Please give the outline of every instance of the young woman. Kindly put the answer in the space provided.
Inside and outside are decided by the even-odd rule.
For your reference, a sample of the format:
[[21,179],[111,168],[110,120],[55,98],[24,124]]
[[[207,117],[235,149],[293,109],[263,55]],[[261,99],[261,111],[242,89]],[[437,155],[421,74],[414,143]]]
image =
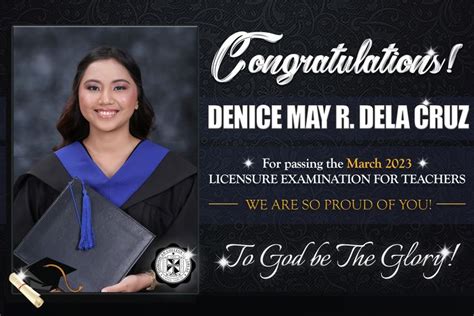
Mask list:
[[[175,153],[147,139],[154,122],[154,112],[143,90],[140,69],[134,60],[122,50],[111,47],[100,47],[93,50],[79,62],[74,80],[72,93],[59,120],[57,127],[63,138],[62,143],[48,156],[37,164],[27,173],[19,177],[15,183],[12,219],[13,245],[18,244],[67,185],[71,178],[79,174],[84,182],[122,209],[155,234],[161,245],[170,242],[178,242],[191,247],[197,243],[196,168]],[[117,284],[105,287],[102,292],[133,292],[152,288],[156,282],[153,273],[149,273],[156,246],[143,255],[130,274]]]

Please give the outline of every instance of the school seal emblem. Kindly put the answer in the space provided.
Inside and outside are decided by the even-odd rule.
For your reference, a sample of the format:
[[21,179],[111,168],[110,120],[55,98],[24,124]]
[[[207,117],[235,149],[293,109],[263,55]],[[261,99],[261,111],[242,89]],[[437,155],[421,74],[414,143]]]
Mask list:
[[192,259],[192,253],[176,245],[171,245],[167,248],[158,250],[156,259],[154,263],[154,268],[159,279],[163,282],[173,287],[188,280],[195,265]]

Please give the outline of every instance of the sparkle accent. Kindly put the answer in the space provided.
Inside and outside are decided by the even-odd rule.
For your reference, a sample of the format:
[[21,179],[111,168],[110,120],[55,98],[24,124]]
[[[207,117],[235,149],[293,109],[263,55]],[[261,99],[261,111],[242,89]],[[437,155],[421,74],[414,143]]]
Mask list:
[[185,260],[186,259],[190,259],[194,257],[196,255],[193,252],[194,249],[189,250],[188,248],[184,255]]
[[431,104],[431,103],[426,97],[422,102],[423,105],[427,106]]
[[20,270],[20,271],[17,275],[22,281],[27,277],[26,273],[22,270]]
[[426,159],[424,158],[422,158],[418,163],[419,167],[424,168],[428,165],[428,163]]
[[453,252],[449,250],[450,249],[445,246],[438,252],[438,253],[442,255],[442,259],[444,260],[445,259],[453,253]]
[[250,169],[254,163],[250,158],[247,158],[243,163],[246,168]]
[[430,56],[433,56],[437,54],[437,52],[431,47],[427,50],[426,54]]
[[222,270],[226,270],[225,269],[229,264],[228,257],[227,259],[224,255],[216,262]]

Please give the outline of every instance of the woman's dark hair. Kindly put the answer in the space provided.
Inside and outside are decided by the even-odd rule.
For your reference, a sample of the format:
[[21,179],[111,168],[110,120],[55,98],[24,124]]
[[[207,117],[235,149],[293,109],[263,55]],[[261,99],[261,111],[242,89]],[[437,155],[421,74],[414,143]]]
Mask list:
[[52,149],[56,150],[77,141],[85,139],[89,133],[89,123],[83,116],[80,110],[79,103],[79,85],[88,66],[92,63],[101,60],[113,59],[119,63],[127,69],[138,89],[138,102],[139,106],[130,119],[130,134],[140,139],[145,139],[149,135],[154,123],[154,112],[152,107],[145,95],[142,84],[141,72],[139,67],[132,57],[122,50],[114,47],[104,47],[96,48],[89,52],[78,64],[72,87],[72,93],[68,100],[57,124],[57,129],[63,138],[62,143]]

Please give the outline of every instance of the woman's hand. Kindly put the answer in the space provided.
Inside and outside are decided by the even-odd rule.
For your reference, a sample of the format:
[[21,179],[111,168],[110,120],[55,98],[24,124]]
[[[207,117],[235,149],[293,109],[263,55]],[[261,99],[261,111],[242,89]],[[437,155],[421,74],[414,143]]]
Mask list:
[[101,292],[137,292],[147,288],[151,286],[154,282],[154,277],[148,273],[142,273],[140,274],[136,274],[127,276],[118,283],[114,285],[103,288]]

